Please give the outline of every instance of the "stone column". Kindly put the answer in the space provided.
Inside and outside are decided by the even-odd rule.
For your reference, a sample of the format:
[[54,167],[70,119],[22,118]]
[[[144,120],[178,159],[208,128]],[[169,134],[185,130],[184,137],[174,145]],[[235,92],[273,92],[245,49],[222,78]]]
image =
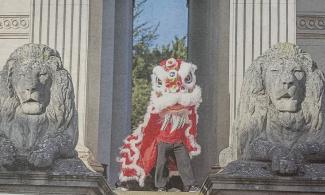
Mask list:
[[229,143],[230,147],[221,152],[219,159],[220,159],[220,163],[223,167],[228,162],[237,158],[236,153],[232,150],[236,150],[237,144],[236,132],[234,132],[234,121],[236,116],[236,112],[239,100],[240,92],[241,87],[245,71],[250,65],[254,59],[260,55],[267,49],[278,42],[288,42],[295,43],[296,39],[296,0],[230,0],[230,31],[229,54],[229,82],[230,104],[230,130]]
[[198,136],[198,140],[202,147],[202,151],[201,155],[193,159],[193,168],[198,182],[203,182],[211,168],[218,160],[218,155],[220,151],[228,145],[229,129],[229,111],[228,76],[228,54],[229,32],[229,0],[203,0],[199,1],[195,0],[189,0],[189,31],[188,54],[189,60],[198,66],[197,77],[197,84],[202,87],[202,97],[203,101],[199,108]]
[[[78,118],[79,138],[77,148],[80,157],[86,162],[91,155],[90,151],[86,145],[87,123],[87,102],[92,102],[92,100],[87,100],[87,83],[89,83],[88,68],[88,59],[87,61],[88,54],[89,10],[89,0],[31,0],[31,15],[32,25],[31,42],[45,44],[57,50],[61,55],[64,66],[70,72],[73,81],[76,100],[76,105],[78,112]],[[98,134],[97,131],[92,129],[92,134]]]
[[120,166],[116,161],[116,157],[118,157],[118,149],[122,144],[123,139],[131,132],[131,76],[132,54],[132,19],[133,1],[127,0],[103,0],[102,42],[101,57],[101,85],[99,121],[98,152],[98,160],[107,167],[107,172],[109,183],[114,184],[118,179],[118,174]]

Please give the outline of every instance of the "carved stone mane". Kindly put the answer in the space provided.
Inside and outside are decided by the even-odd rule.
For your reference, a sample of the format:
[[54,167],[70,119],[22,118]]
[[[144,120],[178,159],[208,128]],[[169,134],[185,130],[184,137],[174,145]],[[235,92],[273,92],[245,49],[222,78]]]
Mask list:
[[238,135],[239,142],[238,147],[238,155],[240,159],[248,160],[269,161],[272,163],[272,171],[279,174],[297,174],[301,166],[304,162],[325,161],[325,140],[323,120],[324,118],[324,78],[323,74],[317,67],[309,55],[293,44],[287,43],[281,43],[266,51],[263,55],[256,59],[246,72],[242,88],[239,108],[236,121],[236,131]]
[[10,56],[0,75],[0,165],[8,168],[13,167],[17,167],[17,163],[22,163],[34,168],[42,168],[51,166],[54,160],[60,158],[67,158],[74,157],[75,153],[74,149],[77,142],[78,135],[77,124],[77,117],[75,108],[73,87],[69,73],[64,69],[58,52],[44,45],[38,44],[26,44],[14,51]]

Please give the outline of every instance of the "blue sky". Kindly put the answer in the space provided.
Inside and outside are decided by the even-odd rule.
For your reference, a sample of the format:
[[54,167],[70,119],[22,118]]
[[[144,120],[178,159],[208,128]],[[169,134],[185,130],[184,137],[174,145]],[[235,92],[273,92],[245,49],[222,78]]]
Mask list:
[[186,0],[148,0],[144,6],[144,10],[139,20],[140,24],[141,23],[146,21],[153,25],[154,25],[160,22],[160,25],[157,32],[159,35],[158,39],[152,45],[159,45],[171,43],[175,36],[181,37],[186,36],[187,32],[188,24],[188,10],[186,6]]

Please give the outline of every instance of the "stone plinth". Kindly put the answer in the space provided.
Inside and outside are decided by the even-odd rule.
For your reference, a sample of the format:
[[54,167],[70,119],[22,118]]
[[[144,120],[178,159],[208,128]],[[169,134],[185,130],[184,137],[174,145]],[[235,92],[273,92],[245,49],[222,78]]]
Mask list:
[[80,159],[68,159],[66,160],[60,160],[56,161],[52,169],[47,171],[8,171],[0,172],[0,194],[5,193],[12,194],[19,194],[21,193],[29,195],[49,195],[47,194],[56,195],[108,195],[113,194],[105,180],[102,176],[86,169]]
[[118,195],[202,195],[198,192],[196,193],[190,192],[163,192],[147,191],[116,191],[114,192]]
[[302,171],[302,174],[297,176],[276,176],[272,174],[270,164],[264,162],[242,161],[234,161],[218,173],[211,173],[205,182],[202,190],[203,194],[214,195],[271,195],[292,195],[297,194],[302,195],[321,194],[325,193],[325,164],[311,164],[305,165]]

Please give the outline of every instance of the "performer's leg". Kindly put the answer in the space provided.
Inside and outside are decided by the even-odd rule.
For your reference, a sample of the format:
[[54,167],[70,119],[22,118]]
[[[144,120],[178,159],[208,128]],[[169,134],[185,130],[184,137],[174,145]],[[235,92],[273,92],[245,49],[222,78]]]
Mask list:
[[194,177],[191,165],[190,159],[185,147],[182,143],[177,143],[179,144],[174,144],[174,152],[176,159],[177,164],[177,168],[178,170],[184,185],[185,186],[190,186],[195,185],[196,182]]
[[156,165],[155,176],[155,185],[157,188],[161,188],[166,186],[168,179],[169,174],[167,168],[167,151],[171,146],[171,144],[160,142],[157,147],[158,147],[157,161]]

